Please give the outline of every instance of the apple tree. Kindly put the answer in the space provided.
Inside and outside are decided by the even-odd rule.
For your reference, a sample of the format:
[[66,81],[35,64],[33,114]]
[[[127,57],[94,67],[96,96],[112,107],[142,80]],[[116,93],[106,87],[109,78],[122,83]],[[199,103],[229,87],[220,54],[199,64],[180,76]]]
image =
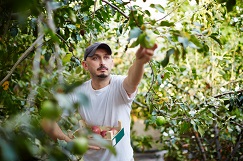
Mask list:
[[[168,150],[165,159],[180,160],[242,160],[242,128],[243,124],[242,105],[243,101],[242,88],[242,52],[243,46],[242,31],[243,7],[240,0],[219,0],[215,1],[183,0],[152,1],[92,0],[47,0],[43,1],[33,0],[11,0],[0,2],[0,8],[2,12],[0,19],[0,91],[0,137],[0,160],[41,160],[48,158],[55,160],[78,160],[87,149],[86,134],[68,145],[60,141],[50,141],[40,126],[40,121],[42,117],[58,121],[64,132],[68,133],[77,129],[79,116],[73,112],[81,104],[89,103],[84,93],[78,93],[79,101],[71,105],[65,97],[77,86],[89,78],[88,74],[81,67],[82,56],[86,47],[96,41],[104,41],[110,44],[114,52],[115,74],[126,74],[129,67],[134,58],[134,52],[139,45],[150,47],[155,43],[159,45],[153,60],[146,66],[144,78],[139,87],[139,93],[133,105],[132,118],[139,118],[145,120],[146,128],[151,127],[159,131],[160,135],[157,140],[145,139],[140,139],[133,133],[132,138],[134,149],[149,150],[151,144],[158,144],[158,150]],[[60,118],[64,110],[70,116],[66,118]],[[115,154],[114,148],[107,146],[111,151]],[[145,9],[140,5],[149,6]]]

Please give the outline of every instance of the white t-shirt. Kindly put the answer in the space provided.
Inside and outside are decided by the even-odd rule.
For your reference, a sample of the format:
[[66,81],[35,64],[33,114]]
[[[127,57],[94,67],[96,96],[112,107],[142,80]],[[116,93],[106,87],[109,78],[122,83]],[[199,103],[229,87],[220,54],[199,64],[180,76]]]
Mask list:
[[83,120],[85,120],[88,125],[109,126],[113,127],[114,126],[118,126],[118,120],[122,122],[122,126],[124,127],[124,131],[125,135],[123,137],[115,146],[116,152],[117,150],[117,154],[115,157],[108,149],[94,150],[88,150],[84,156],[84,161],[128,161],[132,160],[133,156],[133,150],[131,146],[130,139],[130,121],[131,104],[134,99],[136,92],[129,97],[126,92],[123,86],[123,82],[126,76],[111,75],[111,80],[109,85],[103,88],[98,90],[94,90],[91,85],[91,80],[84,83],[81,86],[77,87],[75,91],[80,92],[80,91],[87,95],[90,100],[90,104],[88,108],[83,106],[79,108],[79,112]]

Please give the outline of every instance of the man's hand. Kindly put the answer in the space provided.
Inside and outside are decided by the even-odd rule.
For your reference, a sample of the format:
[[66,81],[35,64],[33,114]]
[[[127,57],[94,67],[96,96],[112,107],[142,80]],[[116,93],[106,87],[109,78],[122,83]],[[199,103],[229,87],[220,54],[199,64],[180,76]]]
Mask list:
[[140,47],[137,51],[136,54],[136,59],[133,63],[131,67],[129,68],[128,75],[125,79],[123,83],[124,88],[126,91],[129,97],[131,97],[131,94],[135,92],[139,83],[141,80],[144,73],[144,64],[145,64],[151,60],[154,54],[154,50],[157,48],[157,44],[156,44],[151,48],[145,48],[141,46]]
[[101,148],[97,146],[93,146],[89,145],[88,148],[92,150],[100,150]]
[[144,64],[150,61],[152,58],[154,54],[154,50],[157,48],[157,44],[156,44],[151,48],[145,48],[141,46],[140,47],[137,51],[136,54],[136,60],[142,63],[143,64]]

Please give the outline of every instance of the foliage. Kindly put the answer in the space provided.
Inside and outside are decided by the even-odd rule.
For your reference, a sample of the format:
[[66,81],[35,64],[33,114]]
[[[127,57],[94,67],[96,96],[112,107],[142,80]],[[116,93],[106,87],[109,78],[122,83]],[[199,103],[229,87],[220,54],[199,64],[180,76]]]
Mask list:
[[[60,119],[59,124],[66,132],[76,130],[78,123],[79,116],[73,115],[73,112],[79,104],[88,103],[87,99],[84,94],[79,94],[80,101],[75,104],[70,104],[65,97],[77,86],[89,78],[88,74],[80,66],[84,50],[88,45],[96,41],[104,41],[110,44],[113,50],[115,66],[114,73],[119,74],[126,74],[128,68],[134,58],[133,52],[139,44],[146,46],[152,43],[147,41],[152,34],[157,38],[156,42],[159,46],[154,59],[146,67],[146,73],[139,87],[139,93],[133,105],[132,115],[144,119],[147,127],[152,127],[162,132],[160,139],[155,141],[161,143],[160,150],[168,150],[167,157],[176,160],[239,160],[242,156],[243,97],[242,92],[243,68],[242,63],[243,35],[242,21],[243,7],[240,0],[195,1],[177,0],[169,0],[165,3],[151,3],[148,11],[132,1],[127,2],[119,0],[81,1],[63,0],[51,1],[23,0],[0,1],[0,6],[2,13],[0,17],[0,87],[0,122],[1,126],[0,133],[0,156],[1,160],[40,160],[48,157],[54,160],[74,160],[78,157],[72,155],[67,148],[65,143],[60,141],[56,142],[50,140],[40,128],[41,109],[45,100],[52,101],[54,106],[61,105],[60,109],[67,112],[69,117],[65,119]],[[133,145],[136,150],[145,150],[150,147],[153,141],[149,136],[139,137],[132,133]],[[166,117],[166,123],[161,126],[155,123],[158,116]],[[155,18],[154,14],[163,15]],[[149,2],[140,2],[145,4]]]

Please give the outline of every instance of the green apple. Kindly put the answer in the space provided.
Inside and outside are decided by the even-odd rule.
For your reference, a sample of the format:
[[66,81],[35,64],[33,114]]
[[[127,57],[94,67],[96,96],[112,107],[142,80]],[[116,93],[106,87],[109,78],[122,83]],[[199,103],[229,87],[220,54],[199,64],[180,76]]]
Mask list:
[[165,117],[163,116],[157,116],[156,120],[156,124],[157,126],[161,126],[167,123],[167,121]]
[[55,103],[50,100],[46,100],[42,103],[41,108],[41,109],[40,113],[42,117],[50,119],[54,119],[54,120],[58,118],[59,118],[60,114],[60,110]]
[[150,48],[154,47],[154,46],[156,42],[156,38],[154,33],[150,30],[145,30],[144,32],[139,35],[138,40],[141,46],[145,48]]
[[87,138],[83,137],[79,137],[74,139],[73,138],[72,142],[69,143],[69,147],[72,153],[78,155],[82,155],[87,151],[88,147],[88,142]]

